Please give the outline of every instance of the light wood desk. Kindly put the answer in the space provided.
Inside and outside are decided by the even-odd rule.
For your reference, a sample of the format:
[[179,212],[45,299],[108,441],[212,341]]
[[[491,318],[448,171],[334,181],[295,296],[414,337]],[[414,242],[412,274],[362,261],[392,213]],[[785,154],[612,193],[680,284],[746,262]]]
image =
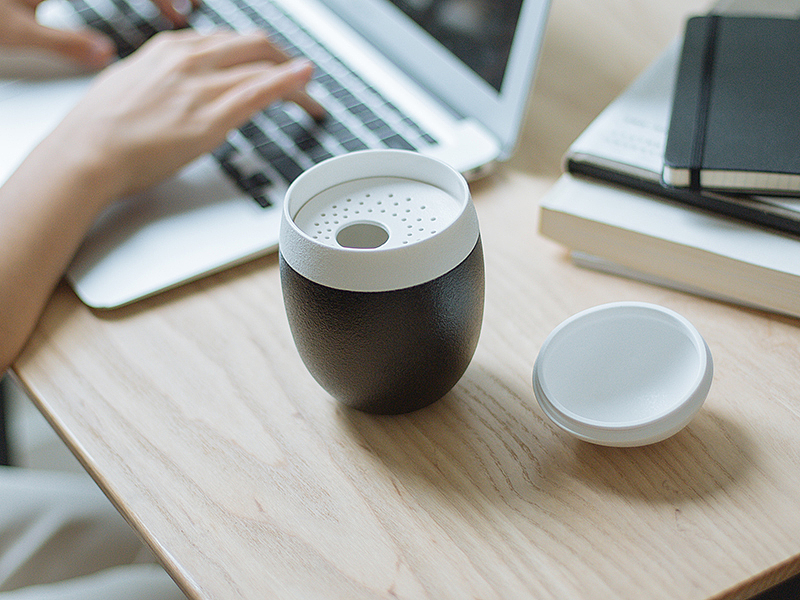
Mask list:
[[[481,340],[472,364],[453,392],[427,409],[400,417],[374,417],[346,410],[334,403],[308,375],[293,347],[283,309],[275,255],[120,310],[100,314],[83,307],[66,285],[58,288],[35,335],[13,368],[46,416],[191,598],[258,600],[266,598],[432,598],[677,599],[746,597],[800,570],[800,323],[571,267],[562,248],[536,235],[537,202],[557,177],[560,154],[584,126],[678,33],[685,14],[703,8],[700,2],[599,1],[555,0],[530,122],[513,166],[474,186],[485,250],[487,273],[486,311]],[[637,449],[605,449],[571,439],[546,420],[533,397],[530,380],[533,361],[547,333],[566,317],[589,306],[616,300],[642,300],[666,305],[688,317],[708,340],[716,362],[715,380],[705,406],[689,427],[664,443]]]

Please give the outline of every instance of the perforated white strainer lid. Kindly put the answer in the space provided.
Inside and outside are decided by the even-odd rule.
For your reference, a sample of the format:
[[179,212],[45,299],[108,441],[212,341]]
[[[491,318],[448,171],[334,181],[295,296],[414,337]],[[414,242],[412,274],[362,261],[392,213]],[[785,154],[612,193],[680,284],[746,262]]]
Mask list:
[[368,150],[335,157],[313,167],[301,175],[287,191],[280,233],[280,253],[295,271],[314,282],[338,289],[357,291],[382,291],[409,287],[427,282],[446,273],[463,261],[475,247],[479,233],[477,217],[466,182],[461,174],[445,163],[413,152],[393,150]]
[[713,370],[711,353],[702,336],[688,320],[673,311],[657,305],[635,302],[621,302],[598,306],[572,316],[553,330],[541,348],[533,369],[533,387],[537,400],[547,416],[563,429],[586,441],[608,446],[635,446],[653,443],[667,438],[686,426],[703,404],[711,385]]

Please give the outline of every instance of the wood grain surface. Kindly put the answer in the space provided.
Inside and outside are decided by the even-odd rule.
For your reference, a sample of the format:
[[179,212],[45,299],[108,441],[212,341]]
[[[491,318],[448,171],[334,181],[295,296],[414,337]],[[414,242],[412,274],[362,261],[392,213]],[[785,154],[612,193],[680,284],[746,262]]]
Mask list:
[[[537,235],[538,201],[557,177],[560,155],[588,121],[678,33],[684,15],[703,7],[696,2],[599,1],[555,0],[540,74],[520,152],[511,166],[472,186],[486,255],[486,311],[480,343],[469,369],[452,392],[428,408],[403,416],[375,417],[341,407],[308,375],[293,345],[283,309],[276,257],[272,255],[119,310],[98,313],[83,306],[65,284],[57,290],[34,336],[14,368],[16,376],[116,506],[144,538],[191,599],[327,598],[640,599],[744,598],[800,571],[800,333],[798,322],[576,268],[568,262],[564,249]],[[707,402],[689,426],[667,441],[643,448],[603,448],[575,440],[548,422],[531,390],[531,368],[544,338],[563,318],[594,305],[618,300],[652,301],[676,310],[693,322],[708,342],[715,360],[715,378]]]

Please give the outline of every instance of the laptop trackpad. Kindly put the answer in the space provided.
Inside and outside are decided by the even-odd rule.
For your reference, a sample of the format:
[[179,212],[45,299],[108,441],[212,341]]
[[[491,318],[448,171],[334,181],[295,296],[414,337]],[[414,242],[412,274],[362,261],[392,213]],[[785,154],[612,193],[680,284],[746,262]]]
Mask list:
[[122,305],[275,249],[278,239],[280,207],[274,206],[264,209],[238,189],[221,174],[218,163],[207,155],[190,164],[177,176],[144,192],[117,202],[103,213],[76,256],[67,274],[78,296],[89,306],[107,308]]

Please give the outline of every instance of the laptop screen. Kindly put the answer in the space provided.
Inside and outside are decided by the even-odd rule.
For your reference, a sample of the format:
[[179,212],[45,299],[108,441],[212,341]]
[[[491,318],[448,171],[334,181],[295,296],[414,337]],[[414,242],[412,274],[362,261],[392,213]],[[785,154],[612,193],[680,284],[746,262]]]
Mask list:
[[496,90],[500,91],[511,51],[511,46],[522,6],[522,0],[477,0],[465,1],[443,0],[390,0],[402,11]]
[[481,123],[498,138],[504,157],[509,155],[518,136],[545,29],[550,0],[321,0],[397,66],[459,116],[469,118]]

